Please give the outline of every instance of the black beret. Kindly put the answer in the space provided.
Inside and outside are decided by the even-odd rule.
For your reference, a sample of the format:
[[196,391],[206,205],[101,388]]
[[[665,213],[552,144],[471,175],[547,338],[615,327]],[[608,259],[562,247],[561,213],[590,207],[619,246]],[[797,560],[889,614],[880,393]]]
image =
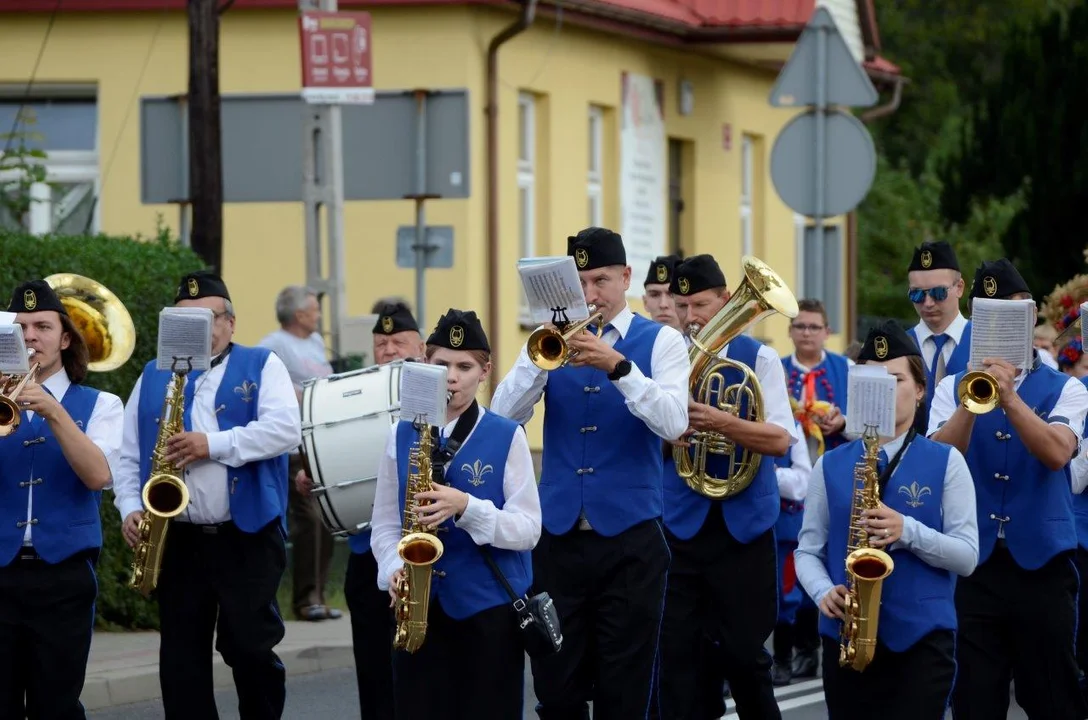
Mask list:
[[220,276],[209,270],[201,270],[187,274],[181,279],[174,301],[176,303],[182,300],[192,300],[209,297],[220,297],[230,301],[230,296],[225,284]]
[[676,265],[681,262],[681,258],[677,255],[669,255],[667,256],[659,256],[650,263],[645,281],[644,286],[651,284],[671,284]]
[[68,314],[65,308],[51,287],[43,280],[33,280],[18,286],[14,290],[7,310],[8,312],[23,313],[49,311],[54,311],[64,315]]
[[970,294],[971,298],[1007,299],[1018,293],[1030,293],[1028,286],[1020,274],[1008,259],[1002,258],[995,261],[984,261],[976,271]]
[[491,351],[487,338],[482,325],[474,311],[461,311],[450,308],[438,321],[433,332],[427,340],[426,344],[457,350],[482,350],[487,352]]
[[576,265],[578,271],[590,270],[604,267],[627,264],[625,250],[620,235],[611,230],[597,227],[590,227],[581,231],[576,235],[567,238],[568,247],[567,255],[574,257]]
[[900,357],[921,356],[918,346],[902,327],[899,323],[893,320],[888,320],[878,326],[871,328],[858,356],[858,362],[871,361],[884,362]]
[[391,335],[407,331],[419,331],[418,325],[411,312],[404,303],[387,303],[380,308],[378,319],[373,329],[373,334]]
[[701,254],[684,259],[677,264],[670,286],[670,292],[683,296],[688,296],[708,289],[726,286],[726,279],[716,260],[710,254]]
[[946,241],[937,241],[935,242],[923,242],[920,247],[916,247],[908,271],[919,271],[941,269],[951,269],[956,271],[960,270],[956,254],[952,247]]

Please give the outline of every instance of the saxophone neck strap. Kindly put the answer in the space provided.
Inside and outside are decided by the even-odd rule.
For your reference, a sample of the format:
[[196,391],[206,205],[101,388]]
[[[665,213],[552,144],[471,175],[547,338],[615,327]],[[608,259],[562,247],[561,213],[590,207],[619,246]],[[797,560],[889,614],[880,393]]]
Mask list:
[[475,400],[458,419],[450,436],[443,445],[440,441],[440,429],[436,426],[431,427],[432,441],[432,465],[435,483],[444,484],[444,469],[446,464],[451,461],[475,425],[479,416],[479,402]]
[[900,462],[907,448],[916,436],[916,430],[913,426],[907,434],[902,445],[895,455],[889,462],[887,466],[879,478],[878,484],[881,500],[884,496],[887,483]]

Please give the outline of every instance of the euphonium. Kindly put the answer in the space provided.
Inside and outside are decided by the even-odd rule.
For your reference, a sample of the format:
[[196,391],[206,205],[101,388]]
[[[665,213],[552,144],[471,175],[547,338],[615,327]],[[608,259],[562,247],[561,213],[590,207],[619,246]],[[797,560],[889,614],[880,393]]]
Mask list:
[[174,372],[170,381],[160,416],[158,433],[153,452],[150,476],[142,491],[144,510],[138,533],[138,540],[134,550],[129,587],[136,590],[148,598],[157,585],[170,520],[181,513],[189,504],[189,492],[176,465],[166,460],[167,439],[184,430],[183,422],[185,373]]
[[603,314],[597,313],[595,305],[589,305],[590,317],[575,324],[562,328],[541,327],[531,334],[527,342],[527,350],[530,360],[539,368],[546,371],[556,370],[569,362],[578,353],[569,349],[568,340],[591,325],[597,325],[596,335],[600,337],[603,331]]
[[878,464],[878,437],[875,429],[870,427],[863,434],[864,456],[856,465],[853,480],[854,487],[848,532],[846,565],[847,595],[845,606],[845,616],[840,635],[840,666],[848,666],[859,672],[867,667],[875,655],[882,584],[895,568],[891,556],[882,550],[870,547],[868,532],[862,525],[864,511],[877,508],[880,504]]
[[[0,377],[0,438],[8,437],[16,432],[21,423],[21,412],[17,399],[28,382],[35,381],[41,365],[35,362],[30,367],[28,372],[24,375],[11,374]],[[28,356],[33,358],[34,349],[29,347]]]
[[997,381],[991,374],[978,370],[965,373],[957,387],[957,392],[962,406],[971,413],[978,414],[985,414],[995,409],[999,403],[999,391]]
[[444,548],[442,542],[419,521],[418,511],[422,504],[414,499],[414,494],[431,490],[432,476],[432,444],[430,430],[426,424],[417,422],[418,439],[409,456],[402,532],[403,536],[397,546],[398,554],[404,563],[403,576],[396,588],[395,616],[396,624],[394,647],[414,654],[422,645],[426,635],[433,565],[441,558]]
[[[731,359],[718,357],[718,353],[734,338],[775,311],[791,319],[798,315],[798,306],[794,295],[778,275],[768,266],[754,257],[744,256],[741,262],[744,278],[737,289],[706,327],[689,326],[691,340],[689,389],[694,400],[739,416],[743,407],[747,409],[745,419],[757,422],[764,421],[764,404],[761,387],[753,369]],[[694,491],[713,499],[732,497],[747,488],[754,479],[762,458],[760,454],[736,446],[734,442],[719,433],[708,431],[697,431],[688,438],[689,448],[673,447],[673,455],[677,472]],[[707,473],[706,462],[709,454],[729,456],[730,470],[726,478],[718,478]],[[742,375],[739,383],[729,384],[725,376],[731,369]]]

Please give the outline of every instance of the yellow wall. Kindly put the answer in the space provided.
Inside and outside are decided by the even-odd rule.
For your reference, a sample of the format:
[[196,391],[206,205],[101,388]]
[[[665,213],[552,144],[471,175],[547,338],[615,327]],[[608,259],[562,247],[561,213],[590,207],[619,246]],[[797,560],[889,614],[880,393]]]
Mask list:
[[[713,253],[733,285],[739,280],[741,139],[747,133],[755,138],[756,219],[753,251],[797,287],[794,218],[775,193],[767,168],[775,135],[794,112],[771,108],[766,101],[775,75],[707,55],[699,55],[575,27],[544,17],[500,51],[500,295],[502,301],[498,374],[505,375],[528,334],[517,323],[521,290],[515,267],[519,254],[516,176],[519,90],[537,94],[537,254],[564,254],[565,238],[588,224],[586,190],[589,105],[606,107],[605,223],[619,229],[619,121],[622,71],[652,76],[664,82],[667,136],[693,142],[687,213],[695,242],[683,248],[686,254]],[[36,83],[77,82],[98,84],[102,230],[109,233],[152,233],[158,213],[176,230],[177,212],[173,206],[143,206],[139,200],[139,95],[184,93],[187,76],[187,29],[183,13],[59,14],[36,76]],[[455,226],[455,268],[428,271],[427,320],[430,324],[448,307],[476,308],[487,324],[485,107],[486,51],[489,40],[516,16],[512,13],[477,6],[421,9],[377,7],[373,9],[374,76],[377,89],[468,88],[471,113],[471,198],[428,203],[427,222]],[[225,275],[239,314],[237,340],[250,344],[274,327],[273,298],[283,285],[305,281],[301,204],[232,204],[225,207]],[[222,93],[296,91],[300,81],[296,13],[283,11],[231,11],[222,17],[220,82]],[[414,272],[395,268],[395,227],[414,223],[413,206],[407,201],[346,203],[348,315],[365,314],[376,297],[398,293],[414,299]],[[0,82],[24,82],[29,77],[48,20],[45,16],[6,15],[0,27]],[[785,318],[771,317],[755,330],[783,354],[790,348]],[[694,85],[694,114],[679,116],[677,89],[682,78]],[[724,123],[732,125],[732,149],[722,148]],[[634,267],[631,282],[640,286],[647,268]],[[533,445],[539,445],[538,419],[530,428]],[[843,336],[833,336],[829,347],[842,349]]]

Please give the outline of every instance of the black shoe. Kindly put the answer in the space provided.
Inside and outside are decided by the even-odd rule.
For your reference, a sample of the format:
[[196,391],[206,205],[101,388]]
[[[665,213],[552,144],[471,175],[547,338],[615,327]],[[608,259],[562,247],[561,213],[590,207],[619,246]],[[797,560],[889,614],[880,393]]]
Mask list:
[[792,671],[789,663],[780,663],[776,662],[771,669],[771,677],[773,686],[778,687],[790,685],[792,677]]
[[304,621],[317,622],[327,619],[328,615],[326,609],[323,605],[312,605],[308,607],[300,609],[296,614],[300,620]]
[[819,667],[818,654],[816,650],[809,650],[807,651],[797,650],[792,662],[792,678],[815,678]]

